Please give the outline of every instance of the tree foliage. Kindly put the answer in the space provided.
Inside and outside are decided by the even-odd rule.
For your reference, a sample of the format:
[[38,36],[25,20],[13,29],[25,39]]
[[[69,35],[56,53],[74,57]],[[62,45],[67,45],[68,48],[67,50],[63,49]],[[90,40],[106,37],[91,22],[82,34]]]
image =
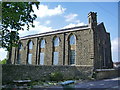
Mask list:
[[9,29],[14,29],[18,31],[19,30],[24,30],[23,26],[27,25],[27,26],[29,30],[29,27],[30,25],[34,27],[33,22],[36,18],[37,16],[35,14],[31,14],[31,12],[34,12],[33,7],[34,3],[37,7],[38,9],[38,3],[34,2],[3,2],[2,5],[2,24],[4,25],[3,28],[6,29],[11,28]]
[[37,9],[38,9],[39,2],[2,2],[1,6],[2,4],[2,47],[3,47],[7,48],[8,52],[10,50],[9,47],[10,49],[10,44],[13,44],[11,45],[16,46],[17,41],[19,40],[19,36],[18,31],[20,30],[24,30],[24,26],[27,25],[27,29],[28,31],[30,26],[34,27],[33,22],[37,17],[34,13],[33,6],[34,5],[36,5]]
[[19,35],[18,31],[20,30],[24,30],[24,26],[27,26],[27,29],[28,31],[30,26],[35,27],[33,24],[33,22],[37,17],[38,16],[34,14],[33,5],[35,5],[38,10],[39,6],[38,8],[39,4],[39,2],[0,2],[0,6],[2,9],[2,16],[0,16],[1,21],[2,21],[0,32],[1,36],[1,40],[0,38],[1,43],[0,44],[1,44],[0,47],[8,49],[6,50],[9,51],[9,59],[10,59],[12,47],[16,47],[18,44],[19,39]]
[[0,64],[6,64],[6,59],[5,59],[1,61],[0,60]]

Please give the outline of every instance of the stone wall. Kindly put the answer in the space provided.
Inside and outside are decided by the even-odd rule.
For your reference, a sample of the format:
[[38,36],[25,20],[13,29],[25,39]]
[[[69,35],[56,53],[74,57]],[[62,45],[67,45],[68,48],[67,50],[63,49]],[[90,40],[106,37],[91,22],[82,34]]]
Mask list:
[[[25,39],[21,39],[21,44],[22,42],[23,47],[21,51],[21,64],[28,64],[26,63],[28,58],[27,59],[28,53],[28,45],[29,41],[32,41],[33,43],[33,49],[31,51],[33,57],[32,58],[32,65],[39,65],[38,61],[39,62],[40,61],[39,54],[40,50],[39,46],[40,44],[40,40],[43,39],[45,40],[45,52],[44,61],[44,65],[52,65],[53,57],[53,38],[55,37],[59,37],[60,40],[58,48],[59,48],[59,56],[58,63],[59,61],[58,65],[69,65],[69,44],[68,46],[69,37],[71,34],[75,35],[76,41],[76,54],[75,65],[93,65],[93,51],[94,53],[93,49],[94,45],[93,47],[93,31],[91,29],[87,28],[88,29],[79,30],[79,29],[75,31],[69,31],[58,33],[57,33],[50,35],[44,35],[42,36],[29,38]],[[17,51],[15,56],[15,48],[13,48],[12,61],[12,62],[16,62],[13,64],[17,64],[17,55],[18,57],[17,52],[19,51]],[[16,55],[16,59],[15,57]]]
[[[84,26],[69,28],[58,30],[53,31],[40,34],[30,35],[23,37],[20,40],[23,46],[22,50],[19,52],[18,48],[13,48],[12,51],[12,64],[18,64],[17,62],[18,60],[18,56],[21,55],[21,62],[20,64],[29,64],[27,63],[28,59],[28,54],[31,53],[32,55],[32,65],[39,65],[40,59],[40,40],[43,39],[45,40],[44,57],[44,65],[51,65],[53,64],[53,60],[54,54],[53,56],[54,50],[53,41],[54,37],[58,37],[60,40],[59,45],[57,50],[59,54],[58,59],[58,65],[70,65],[70,45],[68,45],[70,35],[74,35],[76,39],[76,44],[74,49],[76,50],[75,55],[76,55],[75,60],[75,65],[91,65],[95,68],[94,69],[108,68],[112,68],[113,66],[113,64],[111,54],[111,47],[110,38],[110,34],[108,33],[107,32],[103,23],[97,24],[97,17],[96,13],[92,12],[91,11],[88,15],[88,25]],[[33,43],[33,47],[30,51],[28,47],[29,41],[32,41]],[[22,54],[19,54],[20,53]]]
[[94,30],[94,68],[96,69],[105,68],[103,69],[107,68],[105,69],[109,68],[113,68],[113,65],[111,53],[111,48],[110,35],[111,34],[107,33],[103,23],[102,23],[98,25],[97,26],[96,30]]
[[96,69],[95,73],[96,71],[96,79],[103,79],[116,77],[120,77],[120,73],[119,75],[120,69]]
[[46,79],[44,80],[49,80],[49,74],[53,72],[61,72],[63,74],[63,78],[66,79],[80,78],[84,77],[84,78],[88,77],[92,75],[93,70],[92,66],[46,66],[30,65],[2,65],[2,81],[3,83],[8,82],[12,82],[14,80],[28,79],[35,80],[41,80]]

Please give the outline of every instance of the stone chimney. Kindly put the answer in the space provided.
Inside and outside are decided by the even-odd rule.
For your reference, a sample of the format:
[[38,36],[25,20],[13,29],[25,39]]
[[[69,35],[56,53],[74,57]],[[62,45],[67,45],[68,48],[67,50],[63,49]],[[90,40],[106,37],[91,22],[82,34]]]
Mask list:
[[88,15],[88,22],[89,28],[90,26],[93,30],[97,25],[97,13],[95,12],[90,12]]

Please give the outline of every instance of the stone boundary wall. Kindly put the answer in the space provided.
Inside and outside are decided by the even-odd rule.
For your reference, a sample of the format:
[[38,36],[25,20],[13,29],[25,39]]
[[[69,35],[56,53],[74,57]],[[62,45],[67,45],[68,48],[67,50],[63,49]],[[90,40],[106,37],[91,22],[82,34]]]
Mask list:
[[120,77],[120,74],[117,72],[120,72],[120,68],[118,69],[96,69],[95,73],[96,71],[96,79],[103,79],[116,77]]
[[49,80],[49,74],[53,72],[61,72],[63,74],[63,78],[66,79],[80,78],[84,78],[82,77],[86,78],[91,76],[93,72],[93,67],[91,66],[47,66],[31,65],[10,65],[4,64],[6,65],[2,65],[2,82],[4,83],[9,82],[13,82],[11,81],[16,80],[29,79],[34,81],[35,80],[41,80],[46,79],[44,80]]

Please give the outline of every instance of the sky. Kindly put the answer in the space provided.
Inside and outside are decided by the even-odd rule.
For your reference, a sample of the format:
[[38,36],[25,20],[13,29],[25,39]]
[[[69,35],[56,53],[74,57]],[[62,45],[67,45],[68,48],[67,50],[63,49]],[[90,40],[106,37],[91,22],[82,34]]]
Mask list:
[[[34,7],[35,12],[34,13],[38,16],[36,20],[34,21],[35,27],[36,28],[30,28],[30,30],[29,31],[25,30],[26,31],[21,31],[19,32],[21,37],[24,36],[28,35],[37,34],[39,33],[51,31],[60,29],[65,28],[77,26],[87,25],[88,23],[88,17],[87,19],[88,14],[90,11],[95,12],[97,12],[97,19],[98,23],[99,23],[103,22],[105,26],[107,32],[110,32],[112,49],[112,60],[115,62],[119,61],[118,60],[118,51],[119,53],[118,48],[118,41],[120,38],[119,36],[118,38],[118,3],[116,2],[41,2],[39,6],[39,10],[36,9],[36,7]],[[6,52],[3,50],[5,49],[0,49],[0,60],[4,59],[6,56]]]

